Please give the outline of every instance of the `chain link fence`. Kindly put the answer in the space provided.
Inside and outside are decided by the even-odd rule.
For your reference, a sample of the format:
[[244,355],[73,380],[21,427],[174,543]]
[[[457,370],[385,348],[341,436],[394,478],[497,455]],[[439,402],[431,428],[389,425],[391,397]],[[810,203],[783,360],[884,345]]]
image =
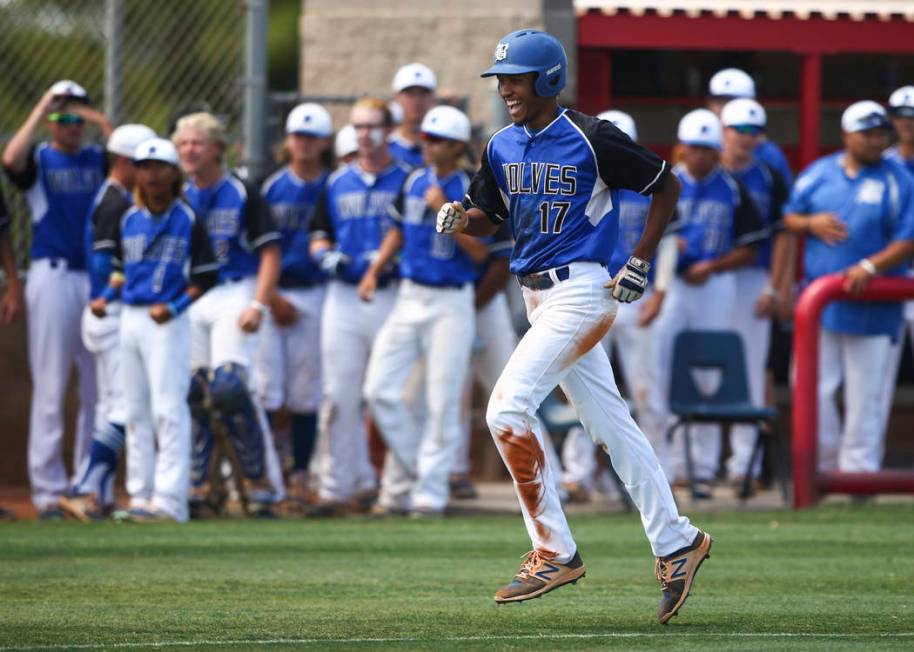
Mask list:
[[[73,79],[86,88],[95,105],[105,108],[115,124],[141,121],[166,136],[177,116],[190,110],[207,109],[225,120],[230,137],[239,144],[244,100],[245,0],[17,0],[0,0],[0,61],[3,67],[0,77],[0,149],[10,139],[48,87],[59,79]],[[20,193],[0,174],[0,185],[13,214],[12,238],[21,267],[27,262],[31,221]],[[240,157],[237,147],[228,153],[231,161]],[[87,139],[98,135],[87,133]]]

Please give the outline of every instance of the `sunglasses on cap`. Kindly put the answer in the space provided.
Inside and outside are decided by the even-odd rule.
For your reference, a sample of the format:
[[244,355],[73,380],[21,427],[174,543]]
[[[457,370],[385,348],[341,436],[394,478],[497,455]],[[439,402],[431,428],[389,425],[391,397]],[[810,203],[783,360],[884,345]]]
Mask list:
[[732,125],[729,127],[741,134],[758,135],[763,132],[763,128],[756,125]]
[[874,112],[855,120],[855,131],[867,131],[878,128],[889,130],[892,128],[890,123],[884,114],[878,112]]
[[83,124],[84,120],[81,116],[73,114],[56,112],[49,115],[48,119],[53,122],[64,125],[72,125]]

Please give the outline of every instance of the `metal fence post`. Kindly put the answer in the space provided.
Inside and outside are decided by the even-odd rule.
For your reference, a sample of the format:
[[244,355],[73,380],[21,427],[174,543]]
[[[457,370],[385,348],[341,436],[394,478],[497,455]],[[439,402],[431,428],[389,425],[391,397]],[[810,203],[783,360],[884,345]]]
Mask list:
[[114,125],[118,125],[121,119],[121,89],[120,68],[123,22],[122,0],[106,0],[105,23],[105,39],[107,44],[105,58],[104,97],[104,104],[105,112]]
[[265,155],[266,145],[265,140],[264,117],[266,94],[266,45],[268,0],[246,0],[246,25],[244,126],[245,153],[249,179],[258,179],[265,172]]

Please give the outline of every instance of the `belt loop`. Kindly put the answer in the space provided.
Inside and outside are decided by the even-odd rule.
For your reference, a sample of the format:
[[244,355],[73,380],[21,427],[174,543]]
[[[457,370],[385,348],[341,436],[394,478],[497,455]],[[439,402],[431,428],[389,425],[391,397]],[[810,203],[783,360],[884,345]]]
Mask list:
[[554,286],[558,284],[560,281],[556,272],[556,268],[552,268],[546,271],[548,276],[552,281]]

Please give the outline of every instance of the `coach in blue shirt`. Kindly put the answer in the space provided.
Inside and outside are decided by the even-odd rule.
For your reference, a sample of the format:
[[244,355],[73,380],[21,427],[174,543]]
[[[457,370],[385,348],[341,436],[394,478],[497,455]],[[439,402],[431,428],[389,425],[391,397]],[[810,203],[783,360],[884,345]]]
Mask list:
[[[41,518],[61,518],[58,499],[69,487],[63,456],[63,401],[71,366],[75,364],[79,371],[80,412],[77,423],[73,468],[79,468],[92,436],[96,395],[94,361],[80,339],[80,320],[89,295],[89,280],[86,272],[85,239],[86,220],[94,196],[107,174],[104,149],[98,145],[83,145],[86,121],[97,124],[104,140],[113,129],[104,114],[91,107],[86,90],[71,80],[62,80],[48,90],[7,145],[3,155],[3,166],[12,183],[24,193],[32,216],[33,229],[30,266],[26,286],[29,358],[33,390],[29,437],[29,470],[33,501]],[[36,132],[46,122],[52,136],[49,142],[34,143]]]
[[[914,182],[901,166],[882,157],[890,127],[884,108],[875,102],[865,101],[848,106],[841,119],[845,149],[816,161],[801,174],[785,209],[785,222],[791,231],[807,235],[804,257],[804,279],[807,283],[828,274],[843,274],[847,291],[861,293],[874,275],[903,275],[902,263],[914,254]],[[880,468],[882,451],[881,382],[873,382],[884,373],[892,339],[898,335],[901,317],[901,303],[832,302],[823,312],[820,345],[819,394],[819,464],[822,469],[837,468],[843,471],[872,471]],[[843,431],[833,396],[844,381],[845,421]]]

